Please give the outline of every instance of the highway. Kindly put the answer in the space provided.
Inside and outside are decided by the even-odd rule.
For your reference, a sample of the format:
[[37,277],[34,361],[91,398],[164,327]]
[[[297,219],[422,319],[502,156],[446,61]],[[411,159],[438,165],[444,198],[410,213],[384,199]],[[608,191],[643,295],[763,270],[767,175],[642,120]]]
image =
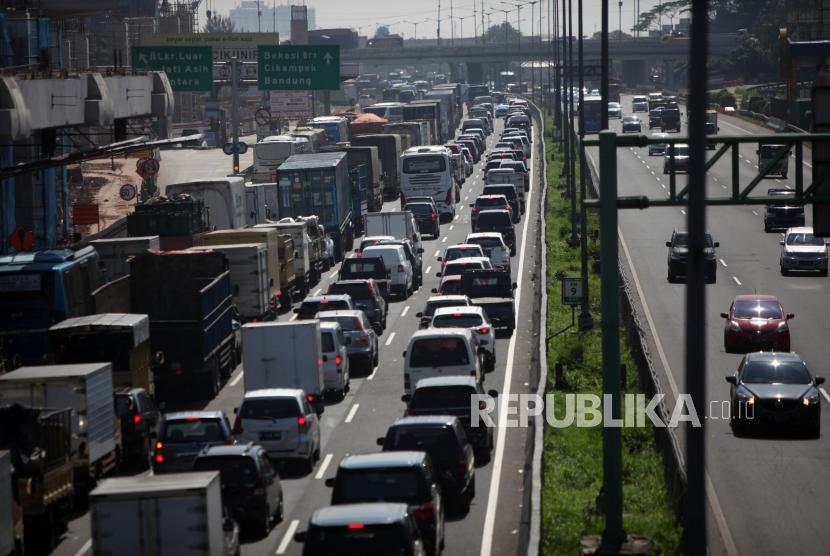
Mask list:
[[[725,353],[723,346],[723,321],[718,314],[727,310],[735,295],[755,292],[778,295],[786,312],[796,313],[790,325],[793,350],[803,355],[813,375],[829,375],[830,348],[825,334],[830,301],[826,294],[828,279],[814,276],[780,276],[778,262],[781,234],[763,232],[763,206],[709,207],[706,222],[715,242],[719,240],[717,282],[706,288],[706,360],[707,400],[712,404],[707,418],[707,480],[710,497],[709,544],[711,554],[826,554],[830,539],[826,509],[830,496],[830,443],[826,440],[830,427],[830,397],[823,386],[822,436],[818,439],[768,437],[736,438],[721,413],[721,401],[729,400],[729,388],[723,377],[734,372],[742,356]],[[620,255],[628,258],[628,272],[641,299],[644,331],[650,335],[652,360],[659,370],[664,390],[673,398],[684,391],[685,285],[667,283],[666,243],[674,227],[686,228],[684,208],[649,208],[645,214],[637,210],[619,211]],[[669,177],[662,174],[663,157],[649,157],[646,148],[622,148],[617,153],[619,194],[666,197]],[[725,156],[710,170],[707,181],[707,196],[727,196],[731,185],[730,156]],[[772,134],[768,130],[733,117],[720,115],[721,135]],[[740,178],[743,187],[757,174],[756,145],[741,145]],[[753,194],[764,195],[768,187],[796,186],[791,157],[789,180],[764,179]],[[622,97],[623,115],[630,115],[631,97]],[[805,149],[805,179],[810,183],[809,149]],[[598,164],[598,148],[589,148],[589,156]],[[620,120],[612,120],[611,127],[620,132]],[[688,181],[682,174],[678,179],[679,188]],[[811,207],[807,206],[807,226],[811,223]]]
[[[440,264],[435,258],[446,246],[461,243],[470,231],[469,207],[483,187],[482,160],[463,186],[455,220],[442,226],[440,239],[424,239],[424,285],[408,299],[390,302],[387,328],[380,340],[380,363],[368,377],[352,377],[351,389],[343,401],[328,404],[321,418],[322,440],[321,460],[310,474],[303,476],[289,469],[282,474],[285,503],[285,517],[266,538],[246,539],[242,547],[242,555],[300,554],[303,547],[293,541],[293,532],[305,529],[311,512],[329,504],[331,494],[323,480],[334,476],[338,463],[345,455],[380,451],[375,439],[385,435],[388,425],[404,413],[402,355],[410,337],[418,328],[417,312],[421,311],[432,288],[437,287]],[[476,497],[467,515],[446,514],[445,555],[516,554],[520,551],[523,526],[525,457],[527,429],[499,428],[491,461],[476,468]],[[535,392],[534,367],[537,363],[532,355],[538,353],[538,264],[536,240],[538,232],[540,194],[538,178],[533,171],[542,143],[535,127],[531,190],[528,195],[527,212],[516,230],[518,255],[512,260],[513,280],[517,282],[517,328],[512,338],[497,339],[497,363],[495,371],[486,375],[485,388],[498,390],[500,394]],[[165,161],[171,168],[161,176],[165,185],[173,180],[195,179],[207,168],[214,177],[221,176],[231,162],[220,150],[194,151],[165,151]],[[56,554],[75,556],[90,553],[88,514],[73,520]],[[242,370],[240,365],[216,398],[206,405],[210,409],[221,409],[231,418],[243,395]],[[334,267],[311,292],[323,292],[338,274]],[[496,141],[503,123],[497,118],[496,129],[488,139],[488,147]],[[399,201],[384,204],[384,210],[399,210]],[[288,320],[292,315],[286,314],[279,320]]]

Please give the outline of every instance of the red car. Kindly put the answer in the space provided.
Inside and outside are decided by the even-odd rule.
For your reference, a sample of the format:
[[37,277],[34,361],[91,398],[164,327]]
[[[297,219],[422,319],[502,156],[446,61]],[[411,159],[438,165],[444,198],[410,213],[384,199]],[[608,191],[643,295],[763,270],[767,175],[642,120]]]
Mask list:
[[787,320],[794,318],[794,314],[785,314],[777,297],[770,295],[749,294],[736,296],[728,313],[721,313],[721,317],[727,320],[724,332],[724,347],[727,352],[734,353],[741,353],[755,351],[790,351],[790,334]]

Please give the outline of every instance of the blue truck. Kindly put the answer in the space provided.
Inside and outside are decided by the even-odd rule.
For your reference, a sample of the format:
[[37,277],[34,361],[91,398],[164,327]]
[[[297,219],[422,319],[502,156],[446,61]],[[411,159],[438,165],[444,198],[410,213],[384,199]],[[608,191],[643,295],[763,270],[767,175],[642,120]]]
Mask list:
[[346,152],[321,152],[309,154],[298,154],[290,157],[277,169],[277,179],[279,190],[279,217],[295,217],[316,215],[320,223],[334,242],[335,259],[339,261],[352,249],[354,238],[354,217],[360,218],[360,214],[355,211],[353,201],[355,197],[360,198],[360,192],[354,193],[359,184],[351,178]]
[[49,327],[67,318],[87,315],[95,312],[93,293],[100,285],[99,256],[93,247],[86,247],[77,251],[67,250],[51,250],[19,253],[0,257],[0,369],[4,363],[9,369],[24,365],[43,364],[48,348],[47,332]]
[[322,129],[324,130],[330,144],[335,144],[341,142],[345,142],[349,140],[349,122],[345,117],[335,116],[321,116],[312,119],[306,122],[306,126]]

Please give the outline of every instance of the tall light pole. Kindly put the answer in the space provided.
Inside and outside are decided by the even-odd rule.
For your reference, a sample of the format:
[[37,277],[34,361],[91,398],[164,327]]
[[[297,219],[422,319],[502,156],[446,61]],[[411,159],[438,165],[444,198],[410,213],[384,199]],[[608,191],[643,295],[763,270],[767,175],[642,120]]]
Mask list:
[[588,266],[587,225],[587,217],[585,204],[587,189],[586,167],[585,148],[583,144],[584,136],[584,112],[582,108],[584,100],[584,85],[583,20],[583,0],[578,0],[578,44],[579,88],[579,102],[580,108],[578,116],[579,134],[579,156],[580,162],[579,171],[581,205],[580,210],[580,251],[581,273],[583,289],[578,326],[583,332],[593,328],[593,319],[590,310]]
[[454,15],[453,0],[450,0],[450,13],[451,35],[451,45],[454,46]]
[[618,34],[619,32],[618,38],[621,42],[622,38],[622,11],[623,1],[619,0],[618,4],[619,10],[619,29]]
[[475,17],[474,14],[470,14],[465,16],[461,16],[457,18],[459,20],[460,24],[460,28],[459,33],[460,39],[463,39],[464,35],[463,34],[463,21],[472,17]]
[[417,40],[417,26],[421,23],[427,22],[429,20],[423,20],[418,21],[404,20],[399,23],[412,24],[414,28],[413,33],[413,38]]
[[505,37],[505,47],[509,43],[508,37],[509,25],[508,17],[511,10],[497,9],[497,8],[493,10],[493,13],[500,12],[504,13],[505,17],[504,21]]
[[533,54],[533,34],[535,25],[534,12],[534,5],[540,2],[537,0],[533,0],[526,3],[530,5],[531,13],[531,17],[530,50],[531,54],[529,57],[531,65],[531,86],[530,95],[532,100],[534,94],[535,88],[535,64]]
[[525,5],[529,4],[531,2],[514,3],[510,2],[506,2],[502,0],[501,3],[507,5],[515,6],[517,10],[517,57],[519,65],[519,89],[521,93],[523,89],[522,72],[521,47],[521,8]]

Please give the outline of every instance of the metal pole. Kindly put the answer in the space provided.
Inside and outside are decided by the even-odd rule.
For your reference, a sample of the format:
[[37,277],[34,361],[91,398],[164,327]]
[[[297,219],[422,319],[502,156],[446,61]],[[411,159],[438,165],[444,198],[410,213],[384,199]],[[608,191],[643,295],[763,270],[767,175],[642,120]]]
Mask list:
[[[621,407],[620,390],[619,287],[618,270],[618,239],[617,235],[618,219],[616,201],[617,195],[616,132],[604,130],[599,134],[600,146],[600,240],[602,359],[603,375],[603,394],[611,396],[611,412],[613,419],[619,420]],[[602,536],[602,547],[609,553],[625,541],[626,535],[623,529],[622,454],[622,444],[621,427],[603,426],[603,471],[605,526]]]
[[[571,203],[571,235],[569,243],[574,248],[577,244],[577,221],[576,178],[576,139],[575,118],[573,102],[571,101],[569,127],[569,149],[568,154],[570,171],[568,177],[568,186]],[[569,67],[573,73],[574,65],[573,30],[573,0],[568,0],[568,39]],[[574,78],[572,74],[570,81],[571,85],[571,92],[573,89]]]
[[239,105],[238,82],[238,61],[235,57],[230,60],[231,68],[232,100],[231,122],[232,130],[232,141],[234,145],[232,167],[233,173],[238,173],[240,169],[239,164]]
[[454,46],[454,13],[453,0],[450,0],[450,13],[451,35],[451,45]]
[[584,113],[582,109],[584,98],[584,80],[583,69],[584,65],[583,50],[583,0],[578,0],[578,52],[579,74],[579,95],[580,109],[578,117],[579,121],[579,151],[580,165],[579,169],[581,206],[580,211],[580,245],[581,275],[583,283],[583,293],[578,324],[580,330],[584,331],[589,330],[593,327],[593,320],[590,310],[588,269],[587,222],[587,216],[585,204],[587,189],[585,148],[582,142],[584,138]]
[[522,76],[523,72],[522,68],[521,51],[521,4],[516,5],[517,9],[517,58],[519,66],[519,89],[520,93],[523,92],[523,81]]
[[609,29],[609,8],[608,4],[609,0],[602,0],[601,27],[601,83],[600,87],[601,103],[601,129],[605,130],[609,128],[608,112],[609,53],[608,37]]
[[530,36],[531,40],[530,42],[531,54],[529,57],[529,60],[531,64],[531,85],[530,96],[532,100],[535,90],[535,75],[534,58],[532,54],[533,50],[533,33],[535,24],[534,13],[534,6],[539,0],[534,0],[536,1],[529,2],[531,10],[531,32]]
[[618,18],[619,25],[618,36],[618,40],[621,41],[622,39],[622,8],[623,4],[622,0],[618,2],[619,13]]
[[[571,171],[570,146],[571,133],[569,128],[571,123],[570,112],[572,108],[572,69],[568,64],[567,23],[567,0],[561,0],[562,8],[562,57],[563,79],[563,88],[565,92],[564,109],[562,124],[563,149],[563,156],[564,160],[563,171],[567,179]],[[565,191],[569,193],[567,186]]]
[[486,41],[486,30],[484,26],[484,0],[481,0],[480,5],[480,13],[482,33],[482,43],[483,45]]
[[[686,308],[686,346],[685,357],[687,389],[698,415],[703,414],[706,388],[706,346],[705,323],[706,298],[704,285],[705,237],[706,226],[705,125],[708,42],[708,1],[694,0],[691,10],[692,20],[690,47],[695,56],[690,56],[690,76],[688,110],[688,132],[690,147],[688,208],[687,220],[690,250],[687,269]],[[685,497],[683,550],[685,554],[703,554],[706,550],[705,467],[705,420],[701,420],[698,427],[688,425],[686,431],[687,487]]]
[[558,0],[554,0],[552,7],[553,24],[552,22],[553,35],[551,39],[552,43],[554,64],[555,64],[554,73],[555,85],[554,83],[555,93],[555,100],[554,125],[559,130],[561,139],[562,121],[562,66],[560,58],[559,31],[559,24],[558,19],[559,15],[558,6]]

